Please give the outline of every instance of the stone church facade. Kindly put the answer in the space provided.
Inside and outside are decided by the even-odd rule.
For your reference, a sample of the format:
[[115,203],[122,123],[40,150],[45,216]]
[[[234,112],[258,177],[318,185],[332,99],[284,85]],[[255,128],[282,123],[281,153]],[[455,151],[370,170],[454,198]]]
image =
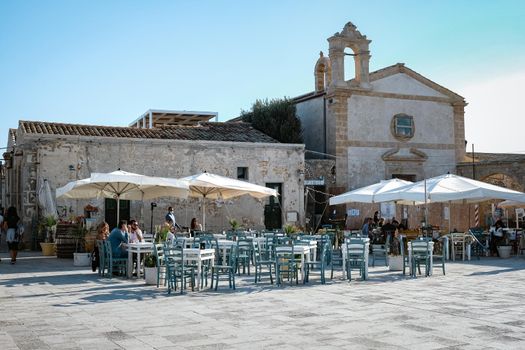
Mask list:
[[[328,38],[328,57],[321,53],[314,69],[315,91],[295,98],[297,114],[303,124],[306,149],[307,174],[314,158],[323,158],[334,163],[334,180],[324,184],[326,191],[337,194],[394,177],[417,181],[449,172],[455,173],[457,164],[465,159],[464,109],[467,103],[463,97],[438,84],[400,63],[373,72],[369,72],[370,52],[369,45],[371,41],[351,23],[347,23],[341,31]],[[354,61],[355,76],[345,81],[345,62],[349,59]],[[364,214],[374,209],[363,206]],[[329,178],[329,173],[322,178]]]

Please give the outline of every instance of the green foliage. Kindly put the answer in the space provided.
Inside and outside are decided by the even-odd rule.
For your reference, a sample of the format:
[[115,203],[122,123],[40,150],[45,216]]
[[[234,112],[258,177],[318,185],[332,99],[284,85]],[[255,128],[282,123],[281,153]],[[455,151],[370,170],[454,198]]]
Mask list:
[[303,143],[301,122],[296,116],[296,109],[294,104],[287,98],[282,99],[262,100],[256,100],[252,107],[251,111],[241,111],[242,121],[251,123],[254,128],[265,133],[280,142],[287,143]]
[[288,224],[283,226],[283,230],[286,235],[290,235],[297,232],[297,228],[293,225]]
[[230,218],[229,223],[231,227],[231,230],[234,231],[240,228],[240,226],[239,222],[235,219],[231,219]]
[[144,266],[147,267],[156,267],[156,257],[151,254],[147,254],[144,259]]
[[55,226],[57,223],[56,218],[50,215],[44,218],[44,222],[45,226],[50,227]]
[[156,243],[161,243],[165,241],[166,241],[167,238],[170,231],[170,230],[169,226],[165,225],[167,226],[163,226],[158,234],[157,234],[155,239]]

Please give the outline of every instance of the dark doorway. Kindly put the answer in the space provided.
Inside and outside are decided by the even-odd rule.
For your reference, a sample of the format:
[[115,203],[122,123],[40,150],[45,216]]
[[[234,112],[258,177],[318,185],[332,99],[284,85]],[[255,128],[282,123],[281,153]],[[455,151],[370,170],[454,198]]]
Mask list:
[[[111,230],[117,226],[116,211],[117,213],[117,204],[115,199],[105,199],[105,221],[109,224],[110,230]],[[130,200],[120,200],[120,220],[125,220],[129,221],[130,217]]]
[[277,190],[278,194],[277,198],[273,197],[273,196],[269,198],[269,202],[265,205],[264,214],[264,220],[266,229],[271,230],[278,229],[282,228],[282,213],[280,203],[281,203],[282,183],[267,183],[265,187],[271,188]]
[[402,180],[414,182],[416,181],[416,175],[414,174],[392,174],[392,178],[396,178]]

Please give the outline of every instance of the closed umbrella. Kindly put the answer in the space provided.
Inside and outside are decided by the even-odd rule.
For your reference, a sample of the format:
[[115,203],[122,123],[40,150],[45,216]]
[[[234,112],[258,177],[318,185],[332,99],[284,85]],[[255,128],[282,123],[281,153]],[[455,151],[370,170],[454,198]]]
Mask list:
[[204,172],[204,173],[193,175],[179,179],[188,185],[190,190],[189,195],[193,197],[203,197],[203,205],[202,209],[203,215],[203,229],[205,229],[205,199],[216,199],[220,198],[225,199],[236,197],[244,195],[249,195],[256,198],[263,198],[271,196],[278,196],[277,190],[239,180]]
[[54,200],[48,180],[44,179],[40,187],[38,194],[38,200],[39,206],[44,217],[52,217],[56,220],[58,217],[56,205]]
[[190,189],[186,183],[176,179],[148,176],[118,170],[110,173],[92,173],[90,178],[83,179],[71,182],[64,186],[56,190],[56,198],[69,198],[73,199],[92,198],[113,198],[117,200],[117,223],[119,220],[119,200],[141,200],[162,197],[175,197],[186,198]]

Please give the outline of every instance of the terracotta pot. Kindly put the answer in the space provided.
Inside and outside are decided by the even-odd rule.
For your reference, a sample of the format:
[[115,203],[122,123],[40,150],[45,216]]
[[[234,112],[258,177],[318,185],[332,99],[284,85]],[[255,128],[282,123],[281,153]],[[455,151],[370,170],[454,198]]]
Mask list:
[[40,242],[40,245],[42,250],[42,254],[45,256],[54,256],[55,254],[55,243],[50,243]]

